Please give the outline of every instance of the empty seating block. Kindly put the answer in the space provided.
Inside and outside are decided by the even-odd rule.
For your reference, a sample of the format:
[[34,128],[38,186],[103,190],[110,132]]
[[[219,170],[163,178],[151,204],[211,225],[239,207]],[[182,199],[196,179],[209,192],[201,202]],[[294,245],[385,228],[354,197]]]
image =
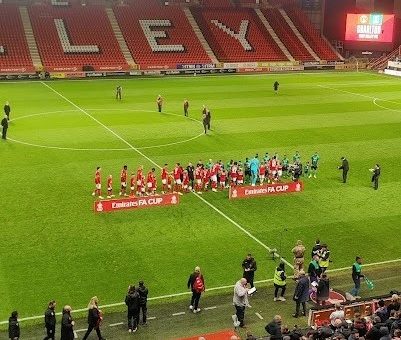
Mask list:
[[333,61],[338,60],[338,56],[334,53],[329,44],[326,40],[321,37],[319,32],[312,24],[306,14],[299,9],[291,7],[288,7],[284,9],[288,15],[291,19],[301,34],[311,47],[314,51],[322,60]]
[[90,66],[97,70],[119,70],[128,69],[128,66],[121,52],[107,16],[104,7],[92,5],[86,6],[75,5],[66,6],[34,5],[29,8],[29,12],[39,51],[45,68],[51,71],[82,71],[84,66]]
[[194,32],[183,11],[179,7],[162,6],[149,3],[145,6],[138,6],[134,3],[129,6],[118,6],[114,8],[114,11],[122,32],[132,55],[141,68],[176,68],[178,64],[206,64],[211,63],[211,61]]
[[227,62],[278,61],[288,61],[287,57],[282,52],[260,21],[253,9],[244,8],[220,9],[194,9],[192,11],[206,39],[219,60]]
[[308,51],[295,34],[285,20],[278,9],[269,9],[267,10],[263,10],[264,15],[279,38],[283,43],[294,58],[299,61],[315,61],[315,60]]
[[18,7],[10,4],[0,4],[0,72],[16,72],[33,71],[34,69],[27,43]]

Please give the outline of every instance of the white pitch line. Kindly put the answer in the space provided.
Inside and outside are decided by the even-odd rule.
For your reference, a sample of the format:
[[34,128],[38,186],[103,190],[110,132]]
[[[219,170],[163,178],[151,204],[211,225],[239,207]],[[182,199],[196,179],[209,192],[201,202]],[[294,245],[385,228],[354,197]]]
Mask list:
[[263,320],[264,319],[260,313],[256,312],[255,315],[261,320]]
[[109,327],[114,327],[119,326],[125,324],[123,322],[119,322],[117,323],[109,324]]
[[[148,298],[148,301],[153,301],[172,298],[173,297],[178,297],[192,294],[192,292],[183,292],[179,293],[160,296],[152,297]],[[401,257],[400,259],[388,260],[379,262],[364,264],[363,267],[367,267],[400,262],[401,262]],[[208,288],[207,291],[212,291],[232,289],[235,285],[227,285],[223,286]],[[117,303],[107,304],[99,306],[100,309],[122,306],[125,305],[125,302],[119,302]],[[19,319],[20,322],[32,320],[43,319],[43,315],[37,315],[39,316],[34,316],[22,318]],[[350,270],[351,266],[346,267],[333,269],[329,269],[328,272],[337,272],[341,271]],[[272,282],[274,279],[267,279],[263,280],[259,280],[254,282],[255,284]],[[86,312],[88,308],[84,308],[80,309],[74,309],[73,312],[75,313]],[[8,320],[6,321],[1,321],[0,325],[8,324]],[[61,312],[57,312],[56,315],[61,315]],[[148,320],[152,320],[152,317],[148,317]]]
[[374,100],[378,100],[387,102],[399,105],[401,105],[401,103],[395,102],[390,100],[384,99],[379,98],[371,96],[353,92],[336,88],[323,85],[316,85],[319,87],[332,90],[349,94],[366,98]]
[[[396,112],[399,113],[401,112],[401,110],[393,109],[385,107],[377,103],[377,100],[383,101],[380,99],[376,98],[373,100],[373,104],[380,108],[390,111]],[[399,104],[400,106],[401,104],[401,103]]]
[[[239,224],[233,220],[223,212],[220,210],[197,193],[194,192],[192,193],[196,196],[201,200],[207,205],[218,213],[230,222],[248,236],[263,247],[270,252],[271,252],[272,249],[265,244],[248,231]],[[293,265],[278,254],[277,254],[283,262],[287,264],[290,268],[294,269]]]
[[[116,137],[127,145],[133,150],[146,159],[158,168],[161,169],[162,167],[126,140],[107,126],[105,125],[86,111],[67,98],[62,94],[51,87],[44,82],[40,82],[45,86],[53,92],[59,96],[79,110],[92,119],[111,133]],[[207,205],[214,210],[231,223],[251,238],[270,252],[271,248],[258,239],[248,231],[236,222],[234,221],[219,209],[196,193],[193,194],[197,197]],[[293,265],[282,257],[280,257],[282,261],[292,268],[293,268]]]
[[147,317],[147,320],[154,320],[157,318],[155,317]]
[[187,313],[183,312],[179,312],[177,313],[173,313],[172,316],[177,316],[184,315]]
[[209,307],[205,307],[204,310],[210,310],[217,309],[217,306],[213,306]]
[[86,329],[79,329],[77,330],[74,331],[78,333],[81,332],[85,332],[88,330]]

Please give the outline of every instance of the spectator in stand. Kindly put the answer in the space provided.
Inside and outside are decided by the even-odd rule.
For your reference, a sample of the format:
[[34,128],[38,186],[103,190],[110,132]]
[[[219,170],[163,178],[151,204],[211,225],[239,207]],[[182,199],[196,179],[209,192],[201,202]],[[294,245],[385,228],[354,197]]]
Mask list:
[[143,281],[139,281],[138,291],[139,295],[139,303],[138,322],[139,325],[139,320],[141,309],[142,311],[142,324],[146,326],[147,318],[147,306],[148,292],[148,288],[145,286]]
[[201,311],[199,307],[199,301],[201,297],[201,294],[205,291],[205,287],[204,278],[202,274],[199,266],[195,267],[194,271],[190,276],[187,283],[187,287],[191,289],[192,293],[191,301],[190,304],[189,309],[193,311],[193,313],[197,313]]
[[390,337],[388,328],[386,326],[382,326],[381,328],[380,326],[380,334],[381,336],[379,340],[391,340],[391,337]]
[[302,315],[305,316],[306,314],[306,303],[309,299],[309,280],[306,276],[304,271],[300,271],[299,276],[295,289],[294,296],[293,298],[296,303],[296,310],[292,317],[298,318],[300,314],[300,307],[302,303],[303,310]]
[[294,279],[298,278],[299,274],[299,271],[304,270],[303,265],[304,267],[304,260],[305,248],[301,240],[296,241],[296,245],[292,250],[292,252],[294,256]]
[[401,310],[400,309],[400,299],[398,295],[397,294],[393,294],[391,298],[391,301],[389,305],[387,307],[389,315],[390,314],[392,310],[397,311]]
[[392,337],[393,340],[401,340],[401,330],[399,329],[395,330],[395,331]]
[[336,320],[340,320],[342,324],[345,320],[345,315],[343,310],[342,309],[341,304],[337,303],[335,306],[335,311],[332,312],[329,317],[330,321],[331,327],[333,330],[336,328]]
[[127,307],[128,330],[129,333],[138,331],[137,330],[140,310],[139,308],[140,300],[140,296],[134,285],[128,287],[128,292],[125,298],[125,303]]
[[243,276],[247,281],[250,285],[251,288],[255,287],[254,286],[254,276],[255,272],[257,269],[257,265],[255,259],[253,258],[251,254],[248,254],[242,263],[242,267],[244,271]]
[[13,340],[17,340],[20,339],[20,328],[18,320],[18,313],[17,311],[13,311],[9,319],[8,326],[9,339]]
[[74,329],[75,321],[72,319],[71,314],[72,309],[69,305],[65,305],[62,312],[61,331],[61,336],[60,340],[73,340],[74,338]]
[[[280,262],[279,266],[277,267],[275,271],[273,280],[275,289],[274,296],[274,301],[286,301],[285,297],[284,296],[286,289],[286,282],[285,267],[283,262]],[[278,292],[281,287],[281,294],[279,298],[278,296]]]
[[[391,330],[391,327],[394,322],[396,319],[395,314],[396,316],[396,312],[395,310],[391,310],[390,314],[388,318],[385,323],[389,330]],[[388,307],[387,308],[388,310]]]
[[364,337],[366,334],[368,329],[367,328],[366,320],[363,318],[362,318],[360,313],[355,313],[354,315],[353,326],[352,324],[353,329],[357,330],[359,334],[360,337]]
[[371,329],[367,332],[365,338],[368,340],[380,340],[381,336],[382,336],[380,330],[381,327],[385,326],[385,324],[383,324],[378,316],[374,316],[373,319],[373,325]]
[[50,339],[54,340],[55,338],[56,317],[55,314],[56,301],[53,300],[49,302],[48,307],[45,313],[45,326],[47,335],[44,339],[44,340],[48,340]]
[[316,298],[317,304],[320,304],[325,305],[327,300],[329,299],[330,287],[329,279],[325,273],[324,273],[320,279],[317,286],[317,291]]
[[391,335],[395,335],[394,334],[396,330],[401,330],[401,313],[400,311],[395,313],[395,319],[391,326],[390,330],[391,334]]
[[250,307],[248,300],[248,295],[247,280],[244,278],[242,278],[235,284],[234,288],[233,303],[235,307],[236,311],[236,316],[238,320],[239,324],[239,327],[243,328],[244,327],[244,323],[245,311],[246,307]]
[[282,329],[281,331],[282,325],[282,319],[280,315],[275,315],[272,321],[268,324],[267,324],[265,328],[266,332],[270,334],[270,340],[280,340],[283,338],[282,333]]
[[88,328],[82,340],[86,340],[94,328],[99,340],[106,340],[102,337],[101,333],[100,328],[101,321],[103,320],[102,313],[99,309],[98,305],[99,299],[95,296],[90,299],[90,301],[88,305],[88,318],[87,320],[88,324]]
[[375,314],[380,317],[382,323],[384,323],[387,321],[388,317],[388,311],[386,306],[384,300],[383,301],[382,299],[378,301],[378,307],[376,310]]

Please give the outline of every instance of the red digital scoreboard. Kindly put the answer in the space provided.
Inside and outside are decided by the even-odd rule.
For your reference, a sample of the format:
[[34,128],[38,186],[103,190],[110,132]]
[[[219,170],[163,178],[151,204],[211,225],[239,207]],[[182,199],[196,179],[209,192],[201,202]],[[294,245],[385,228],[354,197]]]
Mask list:
[[393,38],[395,18],[394,15],[387,15],[375,13],[369,14],[347,14],[345,41],[362,42],[393,43]]

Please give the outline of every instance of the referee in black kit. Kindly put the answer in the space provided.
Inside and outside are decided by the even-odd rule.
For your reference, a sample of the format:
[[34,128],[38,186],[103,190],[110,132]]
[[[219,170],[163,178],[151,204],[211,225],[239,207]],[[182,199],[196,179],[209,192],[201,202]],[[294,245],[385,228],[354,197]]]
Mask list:
[[381,172],[380,166],[379,164],[375,164],[375,167],[372,169],[369,170],[372,172],[372,177],[371,181],[373,185],[374,190],[378,190],[379,180],[379,179]]

